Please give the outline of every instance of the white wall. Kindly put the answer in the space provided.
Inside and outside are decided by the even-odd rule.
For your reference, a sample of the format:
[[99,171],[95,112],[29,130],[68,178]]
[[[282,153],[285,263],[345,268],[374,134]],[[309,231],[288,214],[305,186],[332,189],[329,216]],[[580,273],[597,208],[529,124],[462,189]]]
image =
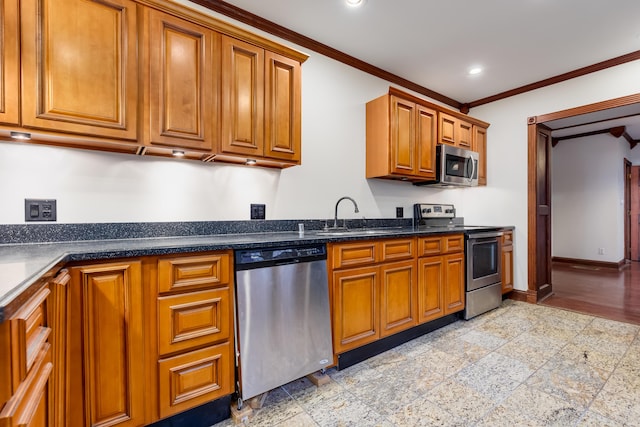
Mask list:
[[[618,262],[624,258],[624,159],[629,157],[631,151],[626,140],[615,138],[609,134],[562,141],[552,149],[552,255],[559,257],[612,262]],[[604,254],[599,254],[599,248],[603,250]]]
[[[407,183],[365,179],[365,103],[387,91],[389,83],[312,52],[307,52],[311,58],[303,64],[302,117],[302,165],[281,171],[239,166],[208,164],[170,159],[142,158],[133,156],[0,142],[0,224],[18,224],[23,222],[24,198],[57,198],[59,223],[249,219],[249,203],[267,203],[267,219],[332,218],[335,203],[341,195],[353,196],[360,206],[361,214],[354,214],[350,207],[341,207],[341,217],[394,217],[396,205],[405,207],[405,217],[411,217],[412,204],[418,202],[454,203],[468,224],[515,225],[515,288],[526,289],[527,243],[527,152],[526,117],[640,92],[639,61],[473,109],[471,115],[491,123],[488,133],[488,185],[483,188],[451,189],[444,190],[412,186]],[[304,51],[288,42],[283,43]]]

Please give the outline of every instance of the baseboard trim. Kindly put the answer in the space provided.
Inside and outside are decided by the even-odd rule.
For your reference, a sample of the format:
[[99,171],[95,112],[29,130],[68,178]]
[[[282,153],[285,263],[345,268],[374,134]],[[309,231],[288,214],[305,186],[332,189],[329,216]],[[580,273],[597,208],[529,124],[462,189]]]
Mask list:
[[586,266],[604,268],[621,269],[626,265],[626,261],[624,259],[617,262],[608,262],[592,260],[580,259],[569,258],[561,257],[552,257],[552,263],[573,264],[582,265]]
[[514,289],[508,294],[508,298],[517,301],[523,302],[527,302],[527,291],[523,291]]

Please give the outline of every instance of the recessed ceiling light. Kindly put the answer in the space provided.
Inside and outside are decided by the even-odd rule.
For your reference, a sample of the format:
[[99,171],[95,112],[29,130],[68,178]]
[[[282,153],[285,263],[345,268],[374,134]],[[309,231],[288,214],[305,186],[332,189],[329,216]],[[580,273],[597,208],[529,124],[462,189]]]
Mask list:
[[482,73],[483,69],[480,67],[472,67],[468,72],[469,75],[476,75]]
[[365,1],[366,0],[345,0],[347,5],[353,7],[358,7],[363,5]]

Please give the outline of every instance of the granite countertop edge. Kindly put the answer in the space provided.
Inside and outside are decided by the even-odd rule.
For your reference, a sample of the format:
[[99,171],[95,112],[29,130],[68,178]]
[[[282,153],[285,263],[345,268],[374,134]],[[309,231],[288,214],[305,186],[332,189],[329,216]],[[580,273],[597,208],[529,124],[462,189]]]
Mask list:
[[[250,249],[270,245],[280,246],[291,245],[320,244],[333,242],[367,240],[408,236],[461,233],[461,230],[442,227],[428,229],[404,228],[394,228],[372,235],[354,233],[350,235],[330,236],[319,234],[317,230],[303,233],[293,232],[270,232],[145,238],[96,240],[40,243],[0,244],[0,282],[0,318],[0,324],[6,319],[38,289],[40,281],[49,279],[68,263],[80,261],[94,261],[145,256],[151,256],[220,250]],[[17,267],[19,272],[12,271],[12,267]],[[506,226],[499,228],[508,229],[513,227]]]

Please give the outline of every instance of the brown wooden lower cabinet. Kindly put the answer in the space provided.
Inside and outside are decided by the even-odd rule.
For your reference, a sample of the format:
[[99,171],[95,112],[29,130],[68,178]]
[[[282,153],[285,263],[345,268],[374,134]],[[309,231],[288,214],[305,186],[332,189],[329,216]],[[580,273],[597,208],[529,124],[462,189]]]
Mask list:
[[334,345],[334,353],[340,353],[367,344],[376,340],[380,337],[378,299],[379,301],[379,278],[380,272],[378,266],[354,268],[333,273],[333,308],[334,318],[333,323]]
[[128,426],[139,426],[145,423],[144,403],[145,389],[145,375],[143,329],[143,309],[141,263],[136,259],[117,262],[95,264],[70,268],[70,303],[69,307],[71,327],[69,337],[69,385],[67,397],[71,403],[68,418],[69,426],[105,426],[109,425]]
[[332,305],[334,348],[335,356],[416,326],[465,309],[463,234],[444,235],[403,239],[388,239],[328,244]]
[[161,418],[167,417],[228,394],[233,390],[233,375],[228,374],[233,372],[233,362],[230,351],[231,343],[225,343],[186,353],[176,356],[160,360],[158,364],[159,370],[159,409]]
[[509,230],[503,233],[501,245],[502,263],[502,272],[501,276],[502,284],[502,293],[504,294],[513,290],[513,265],[514,261],[513,254],[513,231]]

